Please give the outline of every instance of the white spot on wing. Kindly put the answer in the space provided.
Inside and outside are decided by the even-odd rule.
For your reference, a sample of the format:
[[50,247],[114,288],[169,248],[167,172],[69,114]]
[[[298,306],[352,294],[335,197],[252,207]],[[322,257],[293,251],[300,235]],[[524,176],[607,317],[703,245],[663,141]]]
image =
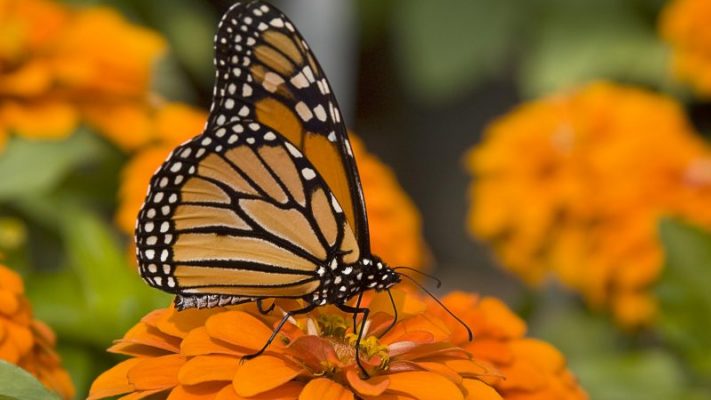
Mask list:
[[308,65],[303,68],[303,72],[309,82],[313,83],[315,80],[313,72],[310,67]]
[[322,105],[319,104],[318,106],[314,108],[314,113],[319,120],[323,122],[325,122],[327,118],[326,112],[325,111]]
[[314,170],[310,168],[306,167],[307,168],[303,168],[301,172],[303,177],[307,180],[310,180],[315,178],[316,176],[316,174]]
[[342,209],[340,206],[340,205],[334,195],[331,195],[331,202],[334,209],[337,213],[342,213]]
[[278,86],[285,82],[280,75],[272,72],[267,72],[264,77],[264,80],[262,84],[265,89],[269,92],[274,93],[277,89]]
[[296,88],[301,89],[306,88],[310,85],[306,77],[303,73],[299,72],[290,79],[290,81]]
[[285,146],[291,155],[295,157],[295,158],[299,158],[303,157],[302,153],[295,147],[289,142],[284,142]]
[[304,102],[299,102],[295,107],[297,112],[301,118],[304,122],[307,122],[313,118],[313,115],[311,111],[308,107]]
[[245,83],[243,86],[242,95],[245,97],[250,97],[252,94],[252,90],[251,86]]

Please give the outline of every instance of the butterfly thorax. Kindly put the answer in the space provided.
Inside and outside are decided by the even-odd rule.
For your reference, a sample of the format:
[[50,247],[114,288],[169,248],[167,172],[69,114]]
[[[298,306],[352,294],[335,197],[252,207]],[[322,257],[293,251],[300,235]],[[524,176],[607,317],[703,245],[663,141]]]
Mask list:
[[320,267],[317,272],[322,284],[310,295],[306,297],[307,301],[317,305],[332,304],[343,304],[351,298],[360,293],[372,289],[377,291],[386,290],[400,281],[400,276],[377,257],[363,258],[353,264],[340,264],[335,257],[329,265]]

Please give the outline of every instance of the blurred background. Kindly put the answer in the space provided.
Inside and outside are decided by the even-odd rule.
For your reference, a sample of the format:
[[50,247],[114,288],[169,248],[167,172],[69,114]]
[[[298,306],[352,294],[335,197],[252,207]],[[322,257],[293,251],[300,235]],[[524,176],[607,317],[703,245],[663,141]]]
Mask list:
[[[703,137],[711,126],[711,2],[648,0],[285,0],[273,2],[293,20],[314,50],[333,86],[349,127],[381,162],[390,167],[417,210],[412,225],[427,243],[413,260],[445,281],[439,293],[460,289],[502,298],[527,321],[530,334],[550,341],[562,351],[592,399],[711,399],[711,297],[702,285],[711,282],[711,242],[707,200],[711,200],[711,159]],[[18,42],[10,25],[12,1],[0,1],[0,149],[0,252],[3,263],[22,273],[36,317],[48,323],[59,337],[59,350],[82,399],[93,377],[117,361],[103,351],[149,310],[167,305],[169,298],[144,286],[133,270],[130,243],[132,221],[154,166],[174,145],[198,132],[211,101],[214,71],[212,41],[218,19],[232,0],[96,0],[48,1],[61,9],[105,6],[123,17],[95,15],[62,44],[52,45],[50,66],[78,83],[73,93],[57,90],[33,103],[33,93],[42,93],[42,74],[28,68],[16,73],[41,46],[67,18],[64,11],[39,7],[22,15],[39,26],[28,40]],[[75,61],[83,49],[103,55],[106,67],[89,83],[81,81],[84,65]],[[563,125],[572,132],[572,151],[557,143]],[[150,65],[148,82],[141,82],[144,65]],[[67,112],[59,103],[80,111]]]

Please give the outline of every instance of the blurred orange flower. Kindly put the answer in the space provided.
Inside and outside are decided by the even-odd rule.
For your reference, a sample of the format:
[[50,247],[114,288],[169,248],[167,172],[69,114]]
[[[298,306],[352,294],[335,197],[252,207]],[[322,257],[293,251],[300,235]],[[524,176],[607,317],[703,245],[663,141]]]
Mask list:
[[[421,220],[417,210],[398,182],[392,171],[373,155],[367,152],[360,140],[351,135],[353,148],[361,176],[370,226],[371,242],[374,252],[391,265],[401,265],[419,268],[423,268],[427,262],[426,247],[422,235]],[[193,112],[180,112],[176,109],[162,117],[163,124],[158,130],[158,136],[163,138],[162,144],[146,148],[138,153],[124,168],[119,193],[119,209],[116,216],[117,224],[128,234],[133,234],[136,217],[146,194],[150,179],[155,171],[167,157],[174,147],[202,131],[205,117]]]
[[428,301],[429,312],[441,318],[452,333],[451,340],[471,353],[479,363],[499,370],[505,379],[494,382],[494,387],[504,399],[529,400],[541,399],[552,400],[577,400],[588,399],[587,395],[567,368],[565,358],[559,351],[549,344],[540,340],[526,337],[526,324],[502,302],[495,298],[478,296],[461,292],[456,292],[446,296],[443,301],[448,308],[467,323],[474,330],[475,341],[468,343],[466,330],[460,325],[447,318],[443,310],[432,301]]
[[[393,319],[389,300],[382,301],[381,296],[375,297],[369,305],[372,312],[361,345],[361,358],[372,377],[366,380],[361,378],[355,360],[354,337],[352,333],[352,317],[331,306],[322,307],[306,315],[290,320],[265,354],[243,363],[240,357],[257,351],[265,342],[282,314],[278,311],[264,317],[252,304],[222,309],[192,310],[177,312],[172,308],[158,310],[150,314],[111,347],[109,351],[132,356],[96,378],[91,388],[89,399],[98,399],[121,395],[125,398],[139,398],[160,393],[172,399],[291,399],[308,400],[385,399],[447,400],[466,399],[502,399],[489,385],[500,380],[497,373],[472,360],[468,353],[449,343],[450,335],[444,321],[427,314],[425,303],[406,291],[393,290],[401,317],[390,332],[383,332]],[[295,301],[278,301],[277,311],[295,306]]]
[[711,159],[705,145],[694,132],[678,104],[669,98],[642,90],[605,83],[594,83],[572,92],[527,103],[488,125],[483,143],[469,153],[466,163],[475,180],[470,189],[471,205],[468,225],[472,234],[492,244],[502,264],[531,284],[541,283],[548,275],[555,275],[567,286],[582,293],[592,307],[609,307],[620,322],[627,326],[635,326],[649,321],[655,314],[655,302],[647,289],[659,277],[663,257],[656,229],[661,216],[678,216],[711,228],[711,220],[707,205],[711,197]]
[[24,288],[22,280],[18,274],[4,266],[0,264],[0,359],[17,365],[34,375],[50,389],[61,395],[65,399],[71,399],[74,395],[74,387],[68,374],[62,367],[58,355],[54,352],[55,342],[55,337],[51,329],[41,322],[33,319],[30,305],[24,294]]
[[672,51],[672,67],[674,75],[680,80],[689,83],[698,94],[707,97],[711,95],[711,2],[704,0],[675,0],[669,2],[661,14],[659,25],[660,35],[670,44]]
[[[132,149],[150,140],[144,128],[152,107],[148,97],[152,66],[165,48],[165,42],[157,33],[131,24],[113,10],[103,7],[73,8],[47,0],[0,0],[0,134],[13,133],[32,138],[62,138],[70,135],[82,120],[87,121],[110,139],[125,149]],[[116,125],[116,120],[121,120],[121,130]]]

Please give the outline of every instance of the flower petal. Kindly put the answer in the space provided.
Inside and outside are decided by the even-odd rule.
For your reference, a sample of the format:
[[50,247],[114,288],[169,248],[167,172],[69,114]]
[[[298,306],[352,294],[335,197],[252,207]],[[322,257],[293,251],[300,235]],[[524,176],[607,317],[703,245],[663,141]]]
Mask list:
[[495,324],[490,324],[488,335],[504,338],[519,338],[524,336],[526,332],[526,326],[525,322],[508,308],[505,303],[498,299],[490,297],[486,297],[480,301],[479,306],[485,315],[496,316],[496,330],[492,329]]
[[0,314],[11,315],[15,313],[19,308],[20,304],[19,299],[17,295],[8,291],[2,290],[0,293]]
[[181,354],[189,356],[212,354],[225,354],[229,355],[242,356],[251,352],[251,350],[237,347],[225,342],[210,337],[205,327],[201,327],[191,331],[183,341],[181,344]]
[[24,293],[24,285],[22,279],[18,273],[8,268],[0,267],[0,288],[15,294],[20,294]]
[[171,353],[179,353],[179,341],[175,337],[166,335],[154,327],[149,326],[144,323],[139,323],[128,331],[119,342],[124,343],[139,344],[164,350]]
[[[435,318],[431,318],[422,313],[417,316],[401,321],[381,339],[381,343],[388,345],[395,342],[402,341],[409,341],[426,340],[421,343],[430,343],[434,341],[443,341],[448,339],[450,334],[446,326],[442,321]],[[422,332],[426,334],[419,333],[414,332]]]
[[172,390],[166,400],[213,400],[224,387],[230,387],[229,383],[219,382],[211,382],[198,385],[188,385],[190,386],[179,385]]
[[389,375],[390,385],[387,392],[393,392],[397,394],[403,394],[411,396],[418,400],[440,400],[444,399],[451,400],[463,400],[464,397],[461,391],[456,385],[446,378],[438,374],[429,372],[419,371],[414,371]]
[[372,380],[365,380],[361,379],[358,370],[351,368],[346,371],[346,378],[351,387],[360,395],[365,396],[379,396],[389,387],[389,379],[385,377],[376,382]]
[[206,382],[223,381],[228,382],[232,381],[239,367],[240,359],[234,356],[220,355],[204,355],[195,357],[187,361],[181,368],[178,374],[178,381],[183,385],[194,385]]
[[287,353],[299,358],[299,361],[312,371],[322,371],[325,365],[343,366],[335,351],[332,343],[325,339],[317,336],[301,336],[288,346]]
[[70,135],[79,123],[79,117],[75,109],[70,104],[59,101],[49,101],[30,103],[24,103],[21,105],[17,103],[6,103],[4,108],[0,111],[11,131],[15,131],[20,135],[28,138],[41,139],[61,139]]
[[161,315],[156,322],[156,325],[159,330],[167,334],[175,337],[184,338],[194,329],[204,326],[207,319],[213,315],[224,311],[218,308],[196,309],[189,309],[178,312],[171,308],[170,311]]
[[154,390],[140,391],[134,392],[121,397],[117,400],[138,400],[146,398],[158,393],[165,391],[167,389],[156,389],[158,390]]
[[549,344],[537,339],[524,339],[512,342],[511,347],[517,358],[532,360],[543,369],[549,371],[557,371],[565,369],[565,359],[558,349]]
[[474,379],[465,379],[463,384],[467,391],[468,392],[465,400],[503,400],[500,394],[492,387],[486,384],[481,381]]
[[448,379],[458,386],[461,385],[463,379],[456,371],[449,367],[439,362],[417,362],[416,364],[422,368],[429,371],[440,374],[442,376]]
[[353,400],[354,398],[353,393],[338,383],[326,378],[318,378],[308,382],[301,393],[298,398],[300,400]]
[[[268,327],[259,319],[247,313],[240,311],[229,311],[214,315],[207,319],[205,324],[208,333],[211,337],[253,350],[257,350],[261,349],[272,334],[272,329]],[[277,345],[277,341],[272,345]]]
[[233,383],[235,390],[238,395],[248,397],[256,395],[278,387],[290,381],[304,371],[303,368],[293,363],[281,358],[265,355],[263,355],[246,362],[239,368],[234,378]]
[[252,397],[247,398],[237,395],[233,386],[233,385],[226,387],[218,393],[214,400],[297,400],[299,395],[303,389],[304,385],[302,383],[291,381],[279,387]]
[[508,342],[498,340],[491,338],[486,338],[482,337],[473,341],[464,347],[475,357],[484,359],[497,364],[508,364],[515,358]]
[[169,355],[156,358],[138,358],[139,362],[132,368],[128,372],[128,382],[134,385],[136,390],[143,390],[166,389],[174,387],[178,384],[178,372],[186,361],[185,357],[181,355]]
[[90,390],[87,400],[92,400],[110,397],[130,392],[134,390],[134,386],[127,379],[128,371],[138,364],[142,360],[133,358],[123,361],[112,368],[106,371],[96,378],[92,384]]

